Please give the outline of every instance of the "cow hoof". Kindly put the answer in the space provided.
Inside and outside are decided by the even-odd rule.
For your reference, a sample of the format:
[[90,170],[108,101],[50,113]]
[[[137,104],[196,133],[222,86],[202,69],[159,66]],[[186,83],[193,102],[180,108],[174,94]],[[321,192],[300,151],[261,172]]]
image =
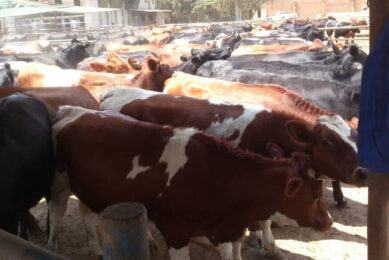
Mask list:
[[345,208],[347,204],[347,201],[344,199],[340,201],[337,201],[337,207],[340,208]]

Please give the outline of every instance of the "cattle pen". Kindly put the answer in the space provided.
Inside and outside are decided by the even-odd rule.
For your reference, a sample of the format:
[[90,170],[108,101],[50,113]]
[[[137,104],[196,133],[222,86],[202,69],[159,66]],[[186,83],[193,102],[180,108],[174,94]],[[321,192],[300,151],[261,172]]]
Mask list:
[[[303,47],[310,48],[317,43],[319,51],[324,50],[322,55],[327,55],[338,46],[345,46],[349,43],[355,43],[367,54],[378,37],[389,15],[389,3],[385,0],[370,0],[370,20],[367,25],[318,28],[319,33],[329,30],[361,30],[352,38],[334,38],[335,47],[327,47],[326,42],[295,39],[301,36],[296,33],[288,35],[284,34],[279,39],[264,29],[266,20],[259,20],[188,24],[167,24],[159,26],[132,26],[121,24],[94,26],[88,27],[83,15],[74,14],[66,16],[69,20],[65,21],[64,16],[59,17],[55,16],[40,19],[41,29],[30,33],[29,17],[24,23],[27,28],[22,28],[3,31],[1,45],[10,44],[21,46],[27,43],[33,43],[43,39],[49,35],[58,35],[58,38],[46,39],[53,50],[71,48],[73,43],[72,39],[79,39],[75,42],[86,48],[91,42],[93,46],[102,42],[105,49],[93,58],[94,65],[104,69],[100,71],[93,68],[83,74],[67,74],[70,69],[66,71],[62,67],[57,69],[58,75],[65,76],[60,84],[68,84],[67,76],[82,79],[76,83],[72,83],[67,87],[80,85],[93,94],[90,89],[97,86],[98,92],[98,98],[92,97],[93,102],[105,99],[101,95],[103,88],[116,80],[122,76],[112,75],[109,66],[119,66],[117,61],[123,59],[129,69],[130,62],[138,59],[139,71],[147,70],[154,72],[159,71],[164,60],[171,63],[170,67],[176,68],[177,61],[184,63],[192,60],[195,65],[203,55],[192,50],[181,53],[176,42],[149,43],[150,49],[141,50],[144,63],[139,62],[140,58],[135,58],[128,56],[129,50],[119,51],[126,44],[110,41],[110,35],[127,35],[121,38],[128,38],[141,36],[149,41],[153,36],[147,34],[152,31],[163,30],[169,31],[169,37],[182,27],[189,31],[191,30],[200,35],[200,28],[223,27],[243,27],[249,23],[253,28],[259,28],[258,39],[246,32],[232,35],[248,40],[254,40],[262,43],[273,37],[277,41],[275,49],[257,50],[254,55],[265,57],[263,64],[269,64],[274,61],[278,67],[289,62],[293,64],[281,68],[292,71],[297,67],[298,59],[307,59],[305,54],[311,55],[316,50],[298,49]],[[376,173],[369,173],[369,187],[358,187],[348,184],[342,184],[343,194],[347,202],[342,209],[334,202],[336,186],[328,180],[323,182],[323,193],[322,198],[334,222],[331,228],[326,232],[318,232],[308,227],[285,226],[275,224],[272,230],[275,240],[275,246],[281,250],[279,255],[269,255],[269,251],[264,249],[261,240],[265,234],[258,235],[252,232],[247,232],[241,251],[243,260],[265,259],[318,260],[389,260],[389,180],[387,176]],[[42,232],[46,227],[48,206],[45,199],[41,199],[35,207],[31,208],[31,212],[38,222],[37,224],[43,230],[29,233],[30,243],[18,240],[5,234],[0,229],[0,258],[5,254],[6,259],[25,259],[17,255],[9,258],[10,251],[1,251],[11,248],[15,252],[22,253],[17,247],[34,250],[35,256],[26,259],[39,259],[44,256],[48,259],[95,259],[95,255],[91,254],[91,250],[94,246],[90,239],[91,231],[85,223],[93,219],[85,219],[82,210],[82,204],[76,196],[72,195],[69,199],[58,247],[51,252],[46,251],[48,237]],[[141,205],[126,205],[132,209],[130,213],[121,215],[125,210],[119,210],[120,214],[111,212],[111,219],[103,212],[99,227],[102,233],[99,238],[105,254],[104,259],[119,259],[116,249],[120,247],[119,251],[128,246],[130,239],[135,237],[142,242],[140,244],[133,243],[132,252],[136,252],[128,259],[163,260],[169,259],[168,250],[163,236],[152,222],[146,224],[146,209]],[[252,73],[254,65],[249,64],[250,58],[236,51],[233,55],[235,45],[233,49],[227,48],[229,52],[228,61],[222,59],[214,61],[208,60],[211,69],[220,67],[224,69],[231,65],[231,70],[226,70],[216,78],[215,73],[208,71],[207,63],[202,63],[198,69],[202,68],[203,75],[194,73],[195,76],[204,76],[207,72],[214,77],[207,82],[217,82],[223,80],[237,81],[247,83],[243,80],[252,80],[252,75],[262,75]],[[193,240],[190,245],[191,260],[225,260],[215,248],[205,243]],[[319,66],[310,59],[300,74],[313,75],[318,78],[323,76],[320,84],[334,83],[336,87],[354,83],[355,78],[349,77],[346,83],[326,79],[325,76],[334,76],[326,70],[314,71]],[[146,171],[148,166],[138,164],[135,167],[136,157],[132,161],[131,171]],[[269,70],[264,77],[268,80],[268,84],[282,84],[274,81],[276,74]],[[285,84],[294,84],[300,76],[296,74],[283,79]],[[108,46],[111,42],[114,47],[119,46],[114,55],[110,54],[111,62],[107,57]],[[243,88],[238,90],[235,98],[244,100],[248,103],[249,98],[243,94]],[[278,159],[285,156],[284,151],[277,151],[269,156]],[[163,61],[163,53],[165,45],[170,47],[172,50]],[[207,92],[198,87],[191,90],[195,94],[199,93],[206,96]],[[101,72],[102,77],[91,83],[87,81],[95,75]],[[288,40],[298,42],[294,46],[281,43],[290,36]],[[228,100],[221,100],[226,103],[216,101],[208,101],[213,105],[232,103]],[[300,54],[292,57],[282,56],[283,51]],[[360,92],[346,92],[353,97],[359,98]],[[361,76],[362,72],[361,66],[352,68]],[[216,39],[206,44],[216,46],[220,43]],[[42,68],[42,74],[36,74],[32,79],[45,76]],[[229,93],[225,92],[226,96],[235,94],[231,86]],[[349,127],[355,127],[352,120],[350,117]],[[277,29],[282,28],[282,23],[273,26]],[[151,231],[152,240],[147,232],[146,227]],[[150,54],[160,57],[160,61],[155,57],[150,58]],[[43,83],[54,81],[50,77],[50,80],[42,80]],[[310,79],[300,84],[315,82]],[[82,70],[78,68],[72,68],[73,72]],[[125,82],[132,81],[133,74]],[[108,242],[104,249],[104,237]],[[172,53],[181,56],[172,58]],[[261,85],[254,78],[254,84]],[[42,248],[37,248],[31,244],[39,245]],[[248,60],[240,60],[240,55]],[[194,45],[201,48],[206,45]],[[287,57],[284,61],[278,57]],[[55,70],[48,70],[52,75]],[[295,106],[304,107],[303,103]],[[23,33],[27,37],[19,37]],[[245,49],[238,45],[237,49]],[[46,22],[50,27],[43,26]],[[336,72],[343,72],[342,68]],[[217,56],[212,52],[212,57]],[[105,59],[109,63],[104,63]],[[201,85],[206,85],[205,81]],[[109,12],[114,10],[105,10]]]

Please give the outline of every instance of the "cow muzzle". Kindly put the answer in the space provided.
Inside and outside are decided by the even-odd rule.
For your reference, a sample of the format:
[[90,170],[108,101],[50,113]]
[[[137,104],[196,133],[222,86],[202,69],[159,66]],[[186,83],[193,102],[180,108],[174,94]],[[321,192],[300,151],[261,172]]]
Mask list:
[[360,167],[357,167],[354,171],[352,175],[352,182],[357,186],[367,186],[368,182],[368,170],[364,168]]

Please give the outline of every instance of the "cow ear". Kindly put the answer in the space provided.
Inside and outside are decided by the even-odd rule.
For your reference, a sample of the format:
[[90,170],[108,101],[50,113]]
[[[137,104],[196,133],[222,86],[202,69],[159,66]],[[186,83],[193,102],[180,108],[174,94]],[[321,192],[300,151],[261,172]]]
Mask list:
[[283,149],[279,146],[276,144],[272,142],[268,142],[266,146],[266,152],[268,155],[270,157],[274,159],[285,158],[285,153]]
[[141,63],[137,60],[133,58],[128,58],[128,63],[132,68],[136,70],[140,70],[141,68]]
[[349,48],[349,52],[351,56],[352,55],[354,57],[358,55],[359,53],[359,51],[358,46],[357,46],[353,44],[353,46],[352,44]]
[[300,192],[303,187],[303,179],[299,177],[293,177],[288,180],[285,190],[285,196],[288,198],[292,198],[297,194]]
[[291,120],[287,122],[286,121],[286,125],[287,131],[290,137],[296,142],[302,144],[309,144],[311,143],[311,139],[310,132],[305,123],[301,121],[297,120]]
[[89,44],[91,43],[87,42],[82,45],[86,48],[87,48],[91,45]]
[[201,58],[197,55],[191,58],[191,62],[198,67],[200,67],[202,65],[201,62]]
[[157,61],[154,59],[148,59],[147,61],[147,65],[150,71],[155,72],[157,72],[159,68],[159,64],[158,61]]
[[92,62],[90,65],[90,66],[94,71],[98,72],[105,71],[105,65],[102,63],[96,62]]

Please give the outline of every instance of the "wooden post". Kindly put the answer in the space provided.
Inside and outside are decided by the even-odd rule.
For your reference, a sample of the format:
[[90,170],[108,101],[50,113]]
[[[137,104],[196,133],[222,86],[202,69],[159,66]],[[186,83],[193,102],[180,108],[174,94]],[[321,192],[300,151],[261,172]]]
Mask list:
[[[371,172],[369,175],[369,187],[368,210],[368,260],[389,260],[389,173],[385,174],[375,173]],[[381,33],[389,17],[389,0],[370,0],[370,49],[371,49]]]

